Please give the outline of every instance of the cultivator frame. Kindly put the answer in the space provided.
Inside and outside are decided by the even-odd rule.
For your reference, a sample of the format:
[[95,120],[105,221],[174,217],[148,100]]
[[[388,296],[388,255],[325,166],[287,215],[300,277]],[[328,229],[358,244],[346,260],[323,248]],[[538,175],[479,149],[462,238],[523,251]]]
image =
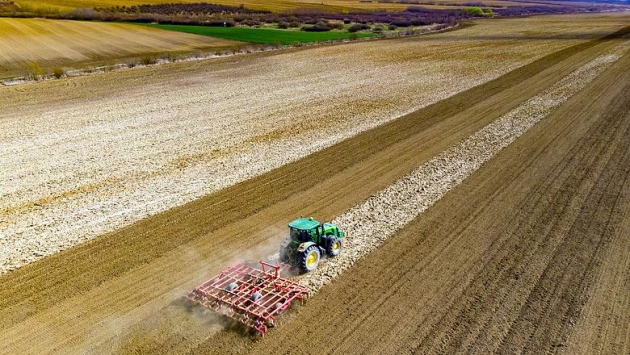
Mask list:
[[214,277],[204,282],[188,294],[187,298],[194,302],[239,322],[264,336],[269,327],[275,326],[276,322],[275,316],[288,308],[294,300],[304,301],[308,296],[308,289],[296,282],[280,277],[283,265],[278,263],[274,265],[260,260],[261,269],[254,268],[243,263],[239,263],[230,267]]

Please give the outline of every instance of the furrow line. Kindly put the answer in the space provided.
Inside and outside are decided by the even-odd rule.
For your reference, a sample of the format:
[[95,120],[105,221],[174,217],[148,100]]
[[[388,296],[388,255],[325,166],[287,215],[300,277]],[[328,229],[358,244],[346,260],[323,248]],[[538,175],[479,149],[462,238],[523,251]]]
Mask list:
[[530,99],[453,147],[446,150],[418,168],[360,204],[334,219],[333,223],[340,225],[348,232],[344,251],[340,256],[329,260],[313,272],[298,278],[300,283],[309,287],[310,293],[315,293],[362,257],[370,252],[436,202],[449,191],[459,184],[493,157],[580,90],[621,57],[627,46],[627,42],[609,53],[602,55],[587,63],[546,90]]

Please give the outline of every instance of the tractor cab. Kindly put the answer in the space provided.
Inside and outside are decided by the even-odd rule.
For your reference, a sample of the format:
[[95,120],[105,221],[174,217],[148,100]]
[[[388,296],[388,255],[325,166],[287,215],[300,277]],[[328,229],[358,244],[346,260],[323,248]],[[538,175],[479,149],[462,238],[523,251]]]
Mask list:
[[293,241],[300,242],[306,242],[313,241],[314,237],[317,236],[321,226],[319,222],[311,218],[299,218],[289,223],[290,237]]
[[333,224],[327,223],[321,223],[311,218],[306,218],[302,217],[293,221],[288,224],[289,230],[289,236],[281,243],[280,252],[280,260],[293,266],[299,267],[302,271],[306,272],[314,270],[317,266],[322,255],[327,255],[333,257],[338,255],[341,251],[343,247],[343,242],[344,232],[339,228]]

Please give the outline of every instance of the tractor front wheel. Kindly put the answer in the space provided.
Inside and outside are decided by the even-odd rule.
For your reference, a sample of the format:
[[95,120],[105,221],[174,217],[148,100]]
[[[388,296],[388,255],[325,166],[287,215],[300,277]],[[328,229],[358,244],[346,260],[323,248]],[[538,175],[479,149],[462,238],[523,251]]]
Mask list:
[[343,249],[343,240],[337,237],[331,236],[326,249],[327,254],[331,257],[334,257],[340,254]]
[[319,249],[316,245],[313,245],[308,248],[302,253],[300,255],[298,264],[303,271],[308,272],[312,271],[312,270],[316,269],[321,258],[321,255]]

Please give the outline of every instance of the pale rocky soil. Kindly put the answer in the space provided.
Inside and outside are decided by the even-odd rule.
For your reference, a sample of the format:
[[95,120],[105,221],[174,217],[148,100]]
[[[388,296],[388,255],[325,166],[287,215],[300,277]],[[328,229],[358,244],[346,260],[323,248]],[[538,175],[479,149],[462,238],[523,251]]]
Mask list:
[[495,121],[475,133],[465,140],[441,153],[408,175],[371,197],[366,201],[334,219],[333,223],[338,224],[347,234],[344,251],[337,257],[328,259],[313,272],[299,277],[300,282],[308,287],[312,294],[341,274],[346,269],[353,265],[358,259],[367,254],[415,218],[494,156],[585,86],[623,55],[630,47],[630,41],[607,55],[603,55],[588,63],[543,92],[533,97]]
[[[0,117],[0,212],[0,272],[6,272],[20,266],[287,163],[367,129],[491,79],[544,55],[595,36],[602,27],[601,22],[584,22],[579,24],[560,18],[545,18],[485,22],[463,30],[424,37],[315,48],[267,56],[256,56],[195,63],[185,63],[0,89],[2,99]],[[522,36],[541,38],[518,42]],[[563,36],[554,37],[561,28]],[[608,26],[620,26],[614,20]]]

